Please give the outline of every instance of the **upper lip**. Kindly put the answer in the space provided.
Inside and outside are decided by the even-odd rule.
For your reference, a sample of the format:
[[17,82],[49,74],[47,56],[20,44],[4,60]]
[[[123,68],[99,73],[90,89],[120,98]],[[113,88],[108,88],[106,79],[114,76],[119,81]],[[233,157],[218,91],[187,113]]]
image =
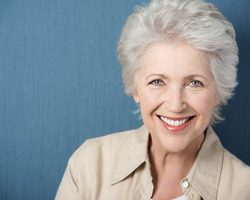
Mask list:
[[195,116],[193,115],[182,117],[170,117],[162,115],[158,115],[158,117],[162,117],[172,120],[181,120],[189,118],[193,118]]

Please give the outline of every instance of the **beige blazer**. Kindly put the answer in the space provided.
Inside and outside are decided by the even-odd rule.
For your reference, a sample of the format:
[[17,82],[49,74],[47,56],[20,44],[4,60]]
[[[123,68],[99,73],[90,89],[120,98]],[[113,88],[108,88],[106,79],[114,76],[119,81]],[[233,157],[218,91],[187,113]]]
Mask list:
[[[140,129],[117,133],[94,139],[88,140],[78,148],[76,152],[71,157],[55,198],[57,200],[150,200],[153,192],[153,187],[147,148],[149,135],[148,130],[144,127],[138,128]],[[212,128],[208,128],[206,138],[188,175],[182,180],[181,185],[183,192],[189,200],[250,200],[250,168],[222,147],[221,143]]]

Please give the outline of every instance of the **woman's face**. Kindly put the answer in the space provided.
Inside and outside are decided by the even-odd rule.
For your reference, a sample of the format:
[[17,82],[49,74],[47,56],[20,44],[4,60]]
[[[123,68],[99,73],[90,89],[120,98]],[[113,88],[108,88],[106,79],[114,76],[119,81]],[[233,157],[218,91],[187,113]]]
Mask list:
[[204,131],[210,122],[214,108],[218,103],[215,81],[209,69],[209,60],[208,55],[200,51],[185,43],[176,43],[172,44],[160,43],[149,47],[141,59],[142,66],[136,75],[137,81],[136,90],[134,94],[134,99],[139,104],[143,121],[145,125],[148,129],[151,135],[152,141],[152,145],[160,151],[177,153],[183,151],[196,144],[200,145],[202,141]]

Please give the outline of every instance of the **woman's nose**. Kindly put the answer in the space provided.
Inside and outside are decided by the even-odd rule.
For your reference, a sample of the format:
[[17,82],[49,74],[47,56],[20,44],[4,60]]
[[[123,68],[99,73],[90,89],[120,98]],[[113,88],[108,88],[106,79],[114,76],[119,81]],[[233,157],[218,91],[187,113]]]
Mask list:
[[169,112],[175,113],[179,113],[183,111],[186,108],[187,104],[185,100],[184,88],[178,86],[174,86],[172,87],[167,89],[165,96],[165,105],[167,108]]

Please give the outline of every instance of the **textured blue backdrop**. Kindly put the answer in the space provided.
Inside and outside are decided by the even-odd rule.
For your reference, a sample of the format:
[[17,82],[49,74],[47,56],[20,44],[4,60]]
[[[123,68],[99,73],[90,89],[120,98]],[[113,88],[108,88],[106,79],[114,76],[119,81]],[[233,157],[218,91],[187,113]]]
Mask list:
[[[53,199],[70,154],[86,139],[116,131],[138,127],[141,123],[133,113],[136,107],[132,100],[124,95],[119,66],[116,56],[116,46],[122,26],[135,5],[148,1],[138,0],[110,0],[106,1],[98,0],[76,0],[72,1],[62,0],[0,0],[0,200],[38,200]],[[249,50],[250,44],[250,0],[235,0],[210,0],[215,3],[235,25],[238,37],[240,52],[239,79],[240,83],[234,99],[224,111],[227,120],[216,128],[222,140],[223,144],[244,161],[250,164],[250,105],[249,74],[250,54]]]

